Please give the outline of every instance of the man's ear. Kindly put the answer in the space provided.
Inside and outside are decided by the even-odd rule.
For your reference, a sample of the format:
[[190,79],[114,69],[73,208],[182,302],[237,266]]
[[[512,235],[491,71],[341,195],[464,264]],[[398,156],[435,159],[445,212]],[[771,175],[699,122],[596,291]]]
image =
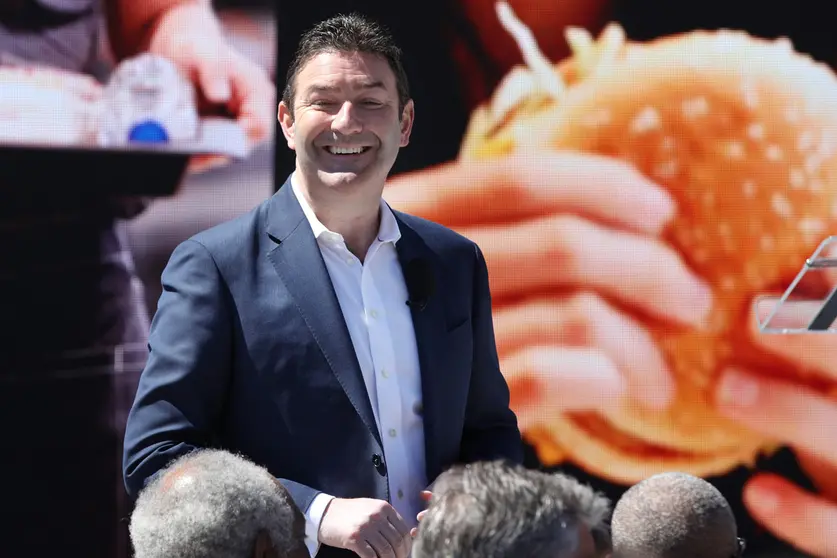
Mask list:
[[414,102],[411,98],[406,104],[402,113],[400,123],[401,132],[400,141],[400,147],[406,147],[409,143],[410,138],[415,116]]
[[279,558],[278,552],[275,549],[272,541],[268,532],[264,530],[260,530],[257,535],[254,547],[253,558]]
[[290,149],[295,150],[295,126],[294,117],[291,108],[289,107],[283,101],[278,104],[277,118],[280,124],[281,129],[286,140],[287,144]]

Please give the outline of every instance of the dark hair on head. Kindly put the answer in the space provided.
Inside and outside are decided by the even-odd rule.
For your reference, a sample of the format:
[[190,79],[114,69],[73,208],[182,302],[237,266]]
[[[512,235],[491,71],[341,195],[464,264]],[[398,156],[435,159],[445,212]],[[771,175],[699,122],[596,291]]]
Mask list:
[[389,32],[380,24],[357,13],[346,15],[338,15],[317,24],[303,35],[288,71],[282,99],[293,116],[294,98],[296,91],[296,78],[301,69],[312,59],[322,53],[365,53],[379,56],[385,59],[394,73],[399,101],[399,119],[410,97],[408,80],[401,59],[402,53]]

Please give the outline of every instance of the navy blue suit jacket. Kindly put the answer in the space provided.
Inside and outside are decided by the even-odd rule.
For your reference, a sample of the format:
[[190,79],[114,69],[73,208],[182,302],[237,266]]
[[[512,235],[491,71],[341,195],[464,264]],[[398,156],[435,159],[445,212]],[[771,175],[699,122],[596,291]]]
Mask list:
[[[342,498],[366,497],[390,500],[382,445],[365,385],[341,310],[314,235],[288,181],[275,195],[247,214],[194,236],[176,248],[162,276],[163,290],[150,332],[149,356],[129,418],[125,437],[124,480],[129,493],[135,497],[146,482],[172,459],[199,447],[221,447],[244,455],[267,468],[284,483],[302,512],[320,491]],[[430,264],[437,289],[423,309],[412,308],[421,373],[427,478],[431,481],[452,464],[497,458],[522,462],[522,443],[495,347],[487,269],[479,248],[471,241],[435,223],[395,211],[402,236],[395,246],[402,268],[417,258]],[[339,555],[323,546],[319,556]]]

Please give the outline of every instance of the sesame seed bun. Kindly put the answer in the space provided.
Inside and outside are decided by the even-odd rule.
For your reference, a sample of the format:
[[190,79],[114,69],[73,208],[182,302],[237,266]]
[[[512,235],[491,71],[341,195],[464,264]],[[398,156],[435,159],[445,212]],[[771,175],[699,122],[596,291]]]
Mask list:
[[[569,459],[593,473],[627,485],[657,473],[674,469],[702,476],[721,474],[739,465],[751,465],[759,454],[775,450],[777,444],[719,416],[712,408],[713,392],[722,370],[738,366],[766,375],[800,380],[825,393],[834,389],[828,382],[760,350],[750,341],[751,302],[759,293],[784,291],[823,238],[837,231],[837,79],[829,68],[795,52],[788,40],[766,41],[736,31],[694,32],[643,43],[624,42],[620,28],[611,25],[597,42],[567,33],[577,47],[573,58],[553,67],[565,89],[546,82],[538,69],[516,68],[501,83],[490,102],[474,111],[460,158],[477,159],[519,151],[555,149],[610,156],[628,162],[669,191],[678,203],[678,214],[662,235],[696,274],[713,287],[714,303],[709,325],[703,329],[686,329],[660,322],[629,307],[621,308],[646,326],[665,354],[678,386],[675,403],[666,411],[651,411],[637,404],[623,406],[602,414],[567,415],[528,435],[547,464]],[[816,281],[807,286],[812,294],[825,294],[827,286]],[[626,272],[630,272],[630,255],[626,253]]]

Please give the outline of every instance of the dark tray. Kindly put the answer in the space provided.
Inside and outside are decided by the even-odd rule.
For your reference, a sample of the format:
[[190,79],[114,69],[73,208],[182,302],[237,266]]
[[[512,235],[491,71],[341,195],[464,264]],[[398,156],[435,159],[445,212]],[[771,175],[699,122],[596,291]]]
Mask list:
[[88,196],[144,196],[155,197],[172,195],[183,180],[191,154],[165,151],[34,147],[2,145],[0,149],[0,189],[5,190],[4,195],[36,195],[65,194]]
[[191,157],[203,154],[218,154],[241,160],[248,155],[245,136],[235,122],[218,119],[205,119],[205,135],[198,144],[181,147],[159,147],[139,145],[129,147],[110,148],[19,144],[0,144],[0,198],[39,195],[98,197],[129,196],[160,197],[173,195],[183,180]]

